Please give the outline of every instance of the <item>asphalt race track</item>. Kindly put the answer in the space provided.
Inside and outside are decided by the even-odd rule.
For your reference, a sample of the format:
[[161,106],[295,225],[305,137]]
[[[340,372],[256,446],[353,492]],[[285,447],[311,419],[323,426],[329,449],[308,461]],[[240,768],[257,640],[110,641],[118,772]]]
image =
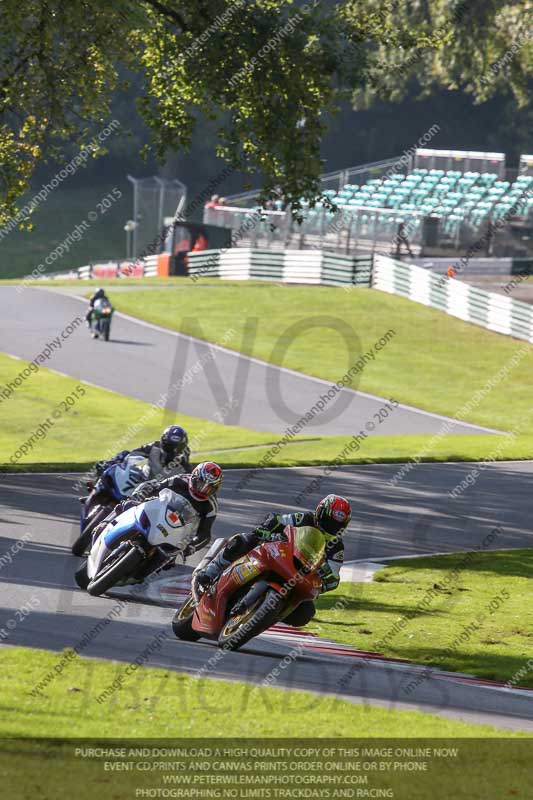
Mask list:
[[[95,342],[89,336],[84,323],[56,348],[44,366],[63,373],[150,403],[157,403],[162,393],[171,394],[165,407],[205,419],[217,419],[217,413],[223,414],[225,424],[280,434],[313,407],[332,384],[218,347],[215,351],[208,343],[118,314],[114,314],[110,343]],[[75,318],[86,315],[87,302],[70,294],[55,290],[27,288],[19,293],[16,286],[1,286],[0,291],[0,314],[2,318],[2,352],[31,361],[62,333]],[[368,434],[431,434],[441,432],[449,418],[401,405],[382,422],[376,422],[375,416],[387,400],[345,388],[305,427],[304,434],[353,435],[365,428]],[[466,423],[455,422],[448,432],[474,434],[494,431]],[[169,387],[196,367],[195,373],[188,384],[171,393]],[[347,354],[347,370],[361,354]],[[231,397],[238,402],[231,409]]]
[[[355,520],[347,537],[347,559],[363,559],[431,552],[454,551],[479,547],[488,533],[496,531],[495,548],[533,546],[529,501],[533,463],[519,462],[490,465],[461,499],[451,500],[446,493],[470,472],[471,464],[420,464],[396,488],[388,484],[398,465],[347,466],[325,480],[320,468],[268,469],[255,476],[244,491],[236,488],[245,471],[227,471],[221,498],[221,512],[214,534],[223,536],[250,526],[272,507],[294,507],[296,496],[313,480],[323,478],[312,499],[334,489],[352,499]],[[112,598],[91,598],[76,588],[72,576],[77,560],[70,555],[69,546],[76,534],[77,493],[74,487],[78,475],[6,474],[0,476],[0,555],[8,552],[26,533],[31,537],[10,562],[0,561],[0,627],[10,631],[7,643],[58,650],[77,644],[117,603]],[[453,678],[429,676],[408,694],[404,688],[420,671],[362,659],[318,654],[300,656],[281,672],[278,685],[342,697],[354,702],[370,702],[396,708],[416,708],[456,718],[533,731],[533,693],[459,682]],[[121,613],[95,637],[83,654],[130,662],[159,634],[169,631],[169,637],[149,663],[197,675],[215,652],[215,646],[207,641],[191,644],[176,641],[170,630],[171,609],[129,602]],[[260,683],[292,646],[260,637],[236,654],[228,653],[206,674]],[[14,611],[30,601],[36,610],[13,626]],[[299,712],[296,703],[288,696],[288,712]],[[225,713],[223,700],[214,712]],[[266,713],[269,699],[264,695]]]

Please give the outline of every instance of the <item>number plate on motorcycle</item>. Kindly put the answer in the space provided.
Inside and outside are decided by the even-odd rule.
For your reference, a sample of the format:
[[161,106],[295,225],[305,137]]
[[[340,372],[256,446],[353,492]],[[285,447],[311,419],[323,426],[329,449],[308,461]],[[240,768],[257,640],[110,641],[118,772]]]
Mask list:
[[244,583],[259,573],[258,569],[253,563],[248,562],[241,564],[237,565],[234,570],[234,575],[237,576],[240,581]]
[[170,526],[175,528],[181,526],[182,522],[180,515],[173,510],[167,509],[165,516],[166,521]]

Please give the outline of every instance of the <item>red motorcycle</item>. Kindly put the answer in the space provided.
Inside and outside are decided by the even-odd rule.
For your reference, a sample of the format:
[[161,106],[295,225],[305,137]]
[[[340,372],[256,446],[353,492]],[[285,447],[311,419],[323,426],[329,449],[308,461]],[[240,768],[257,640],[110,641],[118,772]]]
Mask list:
[[[286,617],[302,602],[316,599],[320,592],[322,584],[317,572],[325,557],[325,538],[317,528],[285,526],[283,540],[262,543],[226,568],[215,583],[202,593],[193,577],[191,592],[173,618],[172,625],[175,635],[182,640],[195,641],[203,637],[217,640],[219,645],[225,649],[236,650],[251,639]],[[208,553],[211,558],[217,553]]]

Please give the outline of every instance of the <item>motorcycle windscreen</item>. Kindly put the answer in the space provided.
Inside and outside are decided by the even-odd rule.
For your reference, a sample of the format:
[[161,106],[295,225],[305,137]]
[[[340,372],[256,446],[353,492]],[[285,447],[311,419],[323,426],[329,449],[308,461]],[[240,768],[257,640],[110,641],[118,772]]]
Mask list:
[[160,491],[158,499],[152,502],[150,510],[146,509],[150,522],[150,529],[147,538],[150,544],[158,545],[165,543],[177,549],[184,549],[197,532],[199,521],[199,515],[187,499],[167,488]]
[[133,456],[129,455],[121,464],[114,465],[112,474],[112,478],[119,493],[121,498],[131,493],[139,484],[145,482],[149,477],[149,470],[148,459],[144,456]]
[[325,552],[325,539],[322,533],[318,529],[308,526],[295,529],[294,542],[295,555],[300,561],[304,569],[309,572],[317,568],[323,560]]

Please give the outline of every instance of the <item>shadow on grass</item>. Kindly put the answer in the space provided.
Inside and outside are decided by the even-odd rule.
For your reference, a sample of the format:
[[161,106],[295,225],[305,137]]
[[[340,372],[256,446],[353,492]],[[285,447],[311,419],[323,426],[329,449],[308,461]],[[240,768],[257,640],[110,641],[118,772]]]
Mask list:
[[[488,573],[505,577],[512,577],[533,578],[533,548],[504,551],[490,551],[484,552],[474,551],[467,553],[459,553],[433,557],[410,559],[392,564],[393,568],[405,569],[409,572],[413,570],[439,570],[445,572],[457,570],[464,570],[469,572]],[[387,582],[386,572],[383,578],[377,582]]]
[[[360,624],[359,620],[354,623],[347,621],[349,615],[355,615],[365,612],[381,612],[388,614],[405,616],[411,618],[438,616],[442,615],[439,609],[420,609],[414,605],[406,605],[398,603],[388,603],[363,597],[355,598],[337,594],[331,596],[321,596],[316,603],[318,616],[321,612],[338,611],[347,618],[336,621],[329,619],[321,619],[316,615],[313,620],[325,624],[350,626]],[[443,593],[443,599],[450,596]]]
[[413,647],[404,646],[392,648],[395,656],[415,663],[439,668],[450,671],[470,674],[483,679],[506,682],[515,679],[514,688],[526,687],[533,688],[533,670],[527,669],[528,656],[509,656],[498,653],[492,653],[486,649],[468,653],[460,650],[449,653],[446,647]]

